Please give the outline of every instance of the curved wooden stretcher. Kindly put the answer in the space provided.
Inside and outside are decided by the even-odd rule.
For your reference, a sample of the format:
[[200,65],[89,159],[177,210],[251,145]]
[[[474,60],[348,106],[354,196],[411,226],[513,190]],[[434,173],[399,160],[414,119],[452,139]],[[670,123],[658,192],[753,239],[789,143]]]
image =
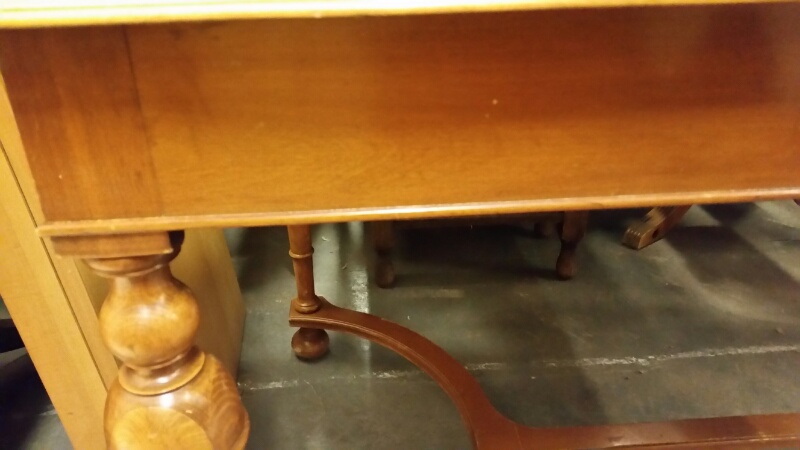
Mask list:
[[[482,450],[508,450],[594,448],[757,448],[772,448],[797,444],[800,440],[800,414],[786,414],[682,420],[668,422],[553,428],[528,427],[512,421],[495,409],[477,382],[463,365],[441,348],[424,337],[402,326],[373,315],[337,307],[314,292],[309,226],[290,226],[290,241],[299,291],[317,306],[311,313],[302,313],[292,308],[288,323],[303,330],[328,330],[346,332],[379,344],[399,354],[418,367],[439,384],[455,404],[470,435],[474,448]],[[297,355],[303,358],[322,356],[327,349],[327,337],[317,331],[315,341],[324,345],[314,345],[313,354],[303,353]],[[296,258],[297,251],[301,251],[305,258]]]

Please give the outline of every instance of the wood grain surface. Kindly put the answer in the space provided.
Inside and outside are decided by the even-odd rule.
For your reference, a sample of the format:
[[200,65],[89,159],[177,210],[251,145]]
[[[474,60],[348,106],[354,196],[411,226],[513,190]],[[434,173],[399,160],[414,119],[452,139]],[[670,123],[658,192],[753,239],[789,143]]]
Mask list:
[[[44,193],[45,235],[205,226],[250,225],[517,212],[747,200],[800,195],[798,128],[800,105],[800,4],[776,5],[567,11],[416,17],[265,21],[91,29],[23,30],[0,32],[0,60],[38,190]],[[85,201],[63,202],[50,192],[68,191]],[[40,50],[41,59],[25,57]]]

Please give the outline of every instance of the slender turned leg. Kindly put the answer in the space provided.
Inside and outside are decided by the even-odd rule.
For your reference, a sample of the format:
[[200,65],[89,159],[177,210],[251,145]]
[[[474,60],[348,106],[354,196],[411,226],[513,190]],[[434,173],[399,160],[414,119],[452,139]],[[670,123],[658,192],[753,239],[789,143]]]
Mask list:
[[577,270],[577,263],[575,255],[578,244],[585,234],[587,226],[588,211],[569,211],[564,213],[564,219],[560,231],[561,247],[556,266],[559,277],[563,279],[571,279],[575,274]]
[[394,284],[396,276],[392,260],[392,251],[394,247],[394,226],[392,221],[383,221],[379,222],[372,222],[372,233],[373,243],[376,254],[375,277],[376,285],[382,288],[391,288]]
[[110,449],[243,449],[249,432],[249,418],[241,402],[235,382],[216,358],[206,354],[193,344],[199,323],[199,311],[195,298],[188,288],[172,276],[168,263],[179,253],[180,241],[174,244],[172,253],[134,257],[85,259],[86,263],[97,273],[110,279],[110,291],[100,313],[100,326],[105,343],[122,363],[118,377],[108,392],[105,414],[105,436]]
[[[289,254],[293,261],[294,270],[298,296],[292,300],[292,307],[294,311],[303,314],[307,314],[315,312],[320,308],[321,304],[320,300],[315,293],[313,269],[313,248],[311,244],[310,226],[306,225],[288,226],[290,246]],[[307,328],[299,328],[292,338],[292,348],[296,356],[302,359],[310,360],[320,358],[328,352],[329,340],[327,333],[323,329]]]
[[626,231],[622,241],[624,245],[637,250],[648,246],[664,237],[670,229],[677,225],[692,205],[681,205],[683,206],[661,207],[656,207],[649,211],[644,218],[631,225]]

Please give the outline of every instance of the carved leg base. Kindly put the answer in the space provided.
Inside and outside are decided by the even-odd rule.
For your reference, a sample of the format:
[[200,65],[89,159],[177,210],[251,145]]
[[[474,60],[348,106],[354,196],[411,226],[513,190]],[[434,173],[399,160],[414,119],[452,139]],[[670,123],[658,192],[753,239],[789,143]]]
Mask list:
[[292,337],[291,345],[294,353],[298,358],[305,360],[313,360],[318,359],[326,355],[329,349],[329,339],[328,335],[324,330],[309,328],[300,328]]
[[155,395],[137,395],[123,388],[119,381],[115,382],[109,391],[106,405],[105,422],[106,438],[110,449],[184,449],[188,450],[217,449],[243,449],[249,434],[250,424],[248,416],[241,403],[235,382],[215,357],[197,352],[202,363],[199,373],[189,382],[176,390]]
[[637,250],[644,248],[661,239],[676,225],[677,225],[692,205],[681,205],[683,206],[663,207],[657,207],[648,212],[644,218],[631,225],[626,231],[622,241],[624,245]]
[[579,243],[585,234],[587,226],[588,213],[584,211],[577,211],[575,212],[564,212],[564,220],[560,232],[561,248],[556,265],[556,270],[559,277],[565,280],[573,278],[577,271],[576,251]]

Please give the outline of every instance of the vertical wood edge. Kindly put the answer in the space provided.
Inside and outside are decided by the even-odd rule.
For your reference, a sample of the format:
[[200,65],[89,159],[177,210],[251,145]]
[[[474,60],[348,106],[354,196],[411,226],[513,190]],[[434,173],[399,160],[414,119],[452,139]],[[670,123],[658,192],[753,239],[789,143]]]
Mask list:
[[106,391],[106,383],[83,333],[83,331],[44,244],[35,232],[35,223],[4,150],[0,162],[0,227],[3,232],[0,241],[0,251],[4,260],[14,262],[0,269],[0,287],[6,304],[70,439],[75,448],[98,449],[105,448],[102,422]]

